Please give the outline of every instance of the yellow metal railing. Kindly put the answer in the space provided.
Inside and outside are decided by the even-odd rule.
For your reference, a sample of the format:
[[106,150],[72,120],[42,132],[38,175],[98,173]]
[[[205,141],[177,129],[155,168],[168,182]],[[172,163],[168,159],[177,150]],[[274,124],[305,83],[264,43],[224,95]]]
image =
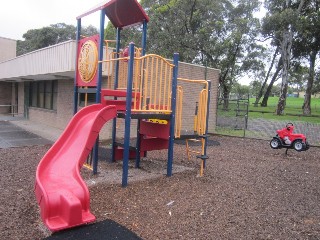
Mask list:
[[196,128],[197,126],[197,132],[199,135],[203,135],[205,134],[206,126],[207,109],[208,97],[208,90],[206,89],[204,89],[200,92],[199,97],[199,101],[197,119],[197,123]]
[[[207,81],[205,80],[193,80],[182,78],[178,78],[177,80],[182,82],[198,84],[202,84],[204,87],[199,94],[198,106],[198,110],[196,115],[194,119],[194,130],[197,134],[201,135],[205,134],[206,126],[207,109],[208,99],[208,94],[209,88],[208,90],[209,85]],[[176,118],[177,123],[178,122],[182,120],[180,119],[180,120]],[[179,117],[182,117],[182,115],[179,115]]]
[[182,110],[183,90],[182,86],[178,86],[177,89],[176,105],[175,124],[175,138],[180,138],[181,133],[182,117]]
[[[135,57],[132,90],[133,88],[133,93],[136,97],[140,92],[140,97],[138,100],[134,98],[134,104],[132,111],[171,113],[171,107],[172,77],[174,65],[169,62],[161,56],[153,54],[149,54],[141,57]],[[118,89],[116,90],[127,89],[127,66],[129,57],[113,58],[117,53],[112,53],[111,58],[101,61],[112,69],[109,79],[108,89],[113,89],[112,83],[114,82],[115,77],[115,73],[114,69],[117,61],[119,62]],[[140,54],[140,53],[138,48],[136,56]]]
[[141,76],[138,86],[137,84],[138,89],[141,89],[142,94],[140,95],[140,99],[142,110],[159,111],[165,113],[171,113],[171,108],[172,76],[174,65],[172,64],[162,57],[154,54],[151,54],[138,58],[140,61],[140,70],[138,75],[142,75]]
[[[207,113],[209,86],[208,82],[205,80],[192,80],[188,79],[178,78],[178,82],[180,81],[188,83],[202,84],[205,87],[200,91],[199,96],[198,102],[197,109],[194,119],[194,132],[199,135],[203,135],[206,133]],[[186,148],[188,159],[189,161],[191,157],[191,153],[201,154],[203,157],[205,153],[205,143],[206,139],[202,136],[201,139],[186,139]],[[178,103],[178,99],[179,93],[177,93],[177,102],[176,119],[176,123],[181,124],[182,118],[182,114],[178,112],[180,111],[182,112],[182,108],[179,110]],[[194,150],[190,148],[189,141],[194,142],[201,142],[201,150]],[[205,162],[202,158],[200,165],[200,176],[203,176],[204,168],[204,164]],[[181,137],[179,132],[181,128],[176,126],[176,137]]]
[[[119,53],[115,52],[112,52],[108,54],[108,50],[106,50],[106,58],[103,62],[105,65],[106,63],[105,70],[106,68],[109,74],[109,80],[107,84],[107,88],[109,89],[113,89],[114,87],[113,85],[115,77],[115,69],[116,63],[117,61],[119,65],[118,74],[118,85],[117,89],[126,89],[127,87],[127,77],[128,63],[129,59],[127,55],[124,51],[120,51]],[[135,47],[135,58],[137,58],[141,57],[141,50],[143,49]],[[135,60],[134,67],[135,65],[134,75],[134,79],[139,77],[140,76],[136,76],[136,72],[139,72],[135,69],[139,69],[139,64],[140,63]],[[106,47],[107,45],[107,41],[113,42],[115,41],[109,40],[106,41]],[[116,61],[111,61],[107,62],[109,60],[114,60]],[[105,48],[108,49],[107,47]]]

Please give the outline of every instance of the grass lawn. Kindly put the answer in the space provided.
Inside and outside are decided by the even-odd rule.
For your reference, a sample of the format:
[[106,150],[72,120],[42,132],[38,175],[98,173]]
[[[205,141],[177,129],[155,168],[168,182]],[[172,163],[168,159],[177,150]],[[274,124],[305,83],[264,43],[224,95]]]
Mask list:
[[278,116],[274,114],[276,110],[279,98],[277,97],[269,97],[268,102],[268,107],[260,107],[262,106],[254,107],[253,104],[255,101],[254,97],[250,99],[249,114],[249,118],[260,118],[280,120],[293,121],[300,121],[314,123],[320,123],[320,98],[311,98],[311,112],[312,116],[308,117],[302,116],[303,110],[302,112],[302,107],[304,99],[300,98],[288,97],[286,102],[285,113],[283,116]]

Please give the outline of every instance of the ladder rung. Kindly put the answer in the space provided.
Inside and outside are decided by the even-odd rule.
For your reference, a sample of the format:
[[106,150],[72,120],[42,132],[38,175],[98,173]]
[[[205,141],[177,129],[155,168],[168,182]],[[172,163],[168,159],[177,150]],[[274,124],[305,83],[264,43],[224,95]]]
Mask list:
[[206,155],[199,155],[195,157],[202,159],[203,160],[209,159],[207,158],[210,158]]

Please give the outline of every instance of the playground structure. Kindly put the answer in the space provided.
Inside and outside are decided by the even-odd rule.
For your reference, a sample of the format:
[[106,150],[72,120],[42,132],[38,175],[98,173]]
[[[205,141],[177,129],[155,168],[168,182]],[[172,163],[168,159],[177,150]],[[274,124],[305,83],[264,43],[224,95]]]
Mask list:
[[[172,175],[174,139],[200,139],[202,146],[197,157],[201,160],[200,173],[202,176],[206,161],[207,136],[211,82],[204,80],[191,80],[178,77],[178,61],[179,55],[175,52],[172,62],[160,56],[153,54],[146,55],[146,36],[148,17],[136,0],[111,0],[77,17],[77,62],[74,91],[74,116],[61,136],[42,159],[37,169],[35,189],[36,196],[41,212],[41,218],[50,230],[57,231],[94,221],[96,217],[89,211],[90,199],[88,189],[79,175],[79,170],[92,150],[92,172],[97,173],[99,141],[99,131],[107,121],[112,120],[112,161],[123,160],[122,186],[128,186],[128,177],[129,159],[135,158],[135,167],[140,167],[141,157],[145,157],[148,151],[168,149],[167,168],[167,177]],[[196,106],[197,111],[194,116],[189,116],[194,122],[192,131],[183,131],[183,124],[184,86],[189,84],[194,88],[199,88]],[[125,50],[120,49],[120,37],[123,27],[135,25],[142,23],[143,27],[141,48],[137,48],[132,42]],[[80,39],[81,19],[86,16],[100,9],[100,35]],[[107,16],[117,30],[116,49],[110,55],[108,46],[109,40],[104,39],[105,16]],[[79,94],[96,93],[96,104],[84,107],[78,112],[78,104]],[[117,119],[124,119],[124,132],[123,141],[117,141]],[[131,128],[133,120],[136,121],[135,143],[132,144],[132,135]],[[102,90],[103,69],[107,74],[107,87]]]

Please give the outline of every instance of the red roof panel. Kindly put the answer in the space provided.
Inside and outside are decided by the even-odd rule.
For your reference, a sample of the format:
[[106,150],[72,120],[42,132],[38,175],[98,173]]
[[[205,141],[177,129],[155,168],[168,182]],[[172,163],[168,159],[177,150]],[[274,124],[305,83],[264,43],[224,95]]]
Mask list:
[[105,9],[106,15],[114,26],[114,27],[118,28],[122,28],[128,26],[134,25],[143,22],[143,20],[149,21],[149,18],[139,3],[135,0],[108,0],[97,6],[85,13],[77,17],[77,19],[81,18],[99,10]]

